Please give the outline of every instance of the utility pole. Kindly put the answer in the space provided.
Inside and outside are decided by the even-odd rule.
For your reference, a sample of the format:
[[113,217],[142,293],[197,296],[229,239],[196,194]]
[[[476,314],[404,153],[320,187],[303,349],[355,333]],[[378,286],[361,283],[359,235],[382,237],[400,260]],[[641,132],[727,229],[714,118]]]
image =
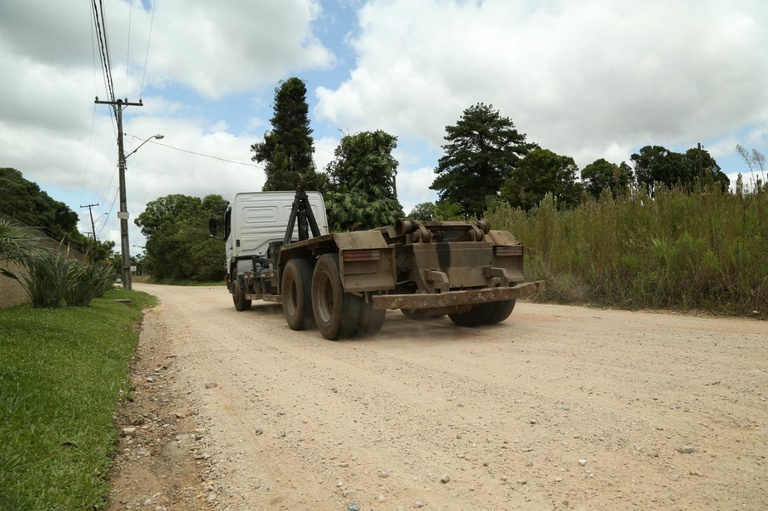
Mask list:
[[99,206],[98,202],[95,204],[82,205],[79,207],[84,208],[88,208],[89,210],[90,219],[92,227],[92,232],[94,241],[97,241],[96,236],[95,230],[95,226],[92,213],[92,207]]
[[702,194],[704,191],[704,175],[702,161],[702,148],[701,143],[698,143],[697,162],[697,167],[700,185],[700,190]]
[[100,101],[97,96],[94,103],[103,104],[116,105],[116,112],[118,135],[118,154],[120,210],[117,216],[120,220],[121,230],[122,271],[121,278],[123,289],[128,290],[132,290],[131,274],[130,247],[128,233],[128,221],[129,215],[127,210],[126,187],[125,179],[126,161],[124,150],[122,123],[122,111],[125,106],[144,106],[141,100],[137,103],[131,103],[126,100],[118,99],[115,101]]
[[[89,209],[89,214],[92,227],[92,233],[95,244],[97,240],[95,229],[95,224],[93,218],[92,211],[92,207],[100,205],[97,203],[95,204],[89,204],[84,206],[82,205],[79,207]],[[96,246],[94,244],[94,250],[96,250],[96,253],[93,259],[96,260],[98,256],[98,251]]]

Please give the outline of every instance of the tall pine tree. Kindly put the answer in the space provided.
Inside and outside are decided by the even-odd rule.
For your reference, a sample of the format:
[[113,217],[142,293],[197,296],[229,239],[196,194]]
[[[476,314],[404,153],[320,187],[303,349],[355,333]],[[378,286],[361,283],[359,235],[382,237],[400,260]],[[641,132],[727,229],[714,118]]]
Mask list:
[[450,202],[460,205],[465,216],[481,217],[487,207],[489,197],[495,197],[521,158],[534,148],[536,144],[526,142],[526,135],[518,132],[510,119],[503,117],[490,105],[479,103],[466,109],[455,126],[446,126],[446,143],[443,147],[445,155],[439,159],[435,173],[438,174],[430,188],[437,191],[441,202]]
[[306,99],[306,85],[301,79],[293,77],[279,83],[275,91],[275,101],[273,107],[272,130],[265,133],[263,142],[253,144],[250,149],[255,153],[251,160],[265,164],[266,181],[263,187],[263,191],[295,190],[299,176],[303,178],[305,190],[324,190],[326,181],[324,174],[316,173],[313,158],[313,141],[308,115],[309,108]]

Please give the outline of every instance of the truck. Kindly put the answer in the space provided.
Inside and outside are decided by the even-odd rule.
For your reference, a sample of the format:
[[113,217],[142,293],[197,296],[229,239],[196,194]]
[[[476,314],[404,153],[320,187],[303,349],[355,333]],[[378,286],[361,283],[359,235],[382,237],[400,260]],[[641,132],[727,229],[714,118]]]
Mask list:
[[[323,196],[318,192],[305,191],[300,183],[295,192],[245,192],[236,194],[225,212],[223,233],[226,247],[226,282],[237,312],[250,309],[253,300],[280,303],[288,326],[294,330],[317,328],[326,339],[333,340],[374,335],[381,329],[387,310],[400,310],[409,319],[437,318],[447,315],[456,326],[468,328],[500,323],[512,313],[517,299],[534,295],[544,290],[544,281],[526,282],[524,276],[524,247],[509,231],[493,230],[486,220],[454,221],[425,221],[399,218],[394,225],[359,231],[329,232]],[[217,223],[211,219],[210,235],[217,237]]]

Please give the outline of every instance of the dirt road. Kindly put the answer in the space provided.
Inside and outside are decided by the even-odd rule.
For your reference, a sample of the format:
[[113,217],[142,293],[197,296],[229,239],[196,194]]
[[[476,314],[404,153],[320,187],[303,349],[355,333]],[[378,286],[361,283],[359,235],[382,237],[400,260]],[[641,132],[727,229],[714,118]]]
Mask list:
[[256,303],[251,311],[236,313],[226,289],[135,285],[137,289],[159,296],[161,304],[145,317],[134,378],[134,400],[118,418],[124,428],[116,471],[111,509],[332,510],[358,510],[675,509],[768,510],[768,323],[743,319],[723,319],[521,303],[504,324],[476,329],[457,328],[447,318],[423,322],[410,321],[390,310],[381,333],[367,340],[328,342],[317,331],[291,332],[278,306]]

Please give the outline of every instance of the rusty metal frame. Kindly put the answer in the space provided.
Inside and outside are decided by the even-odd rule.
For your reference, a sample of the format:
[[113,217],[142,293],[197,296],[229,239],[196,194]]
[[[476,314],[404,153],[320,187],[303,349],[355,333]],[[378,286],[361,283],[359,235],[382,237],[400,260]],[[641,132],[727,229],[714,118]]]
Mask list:
[[448,307],[461,305],[487,303],[527,297],[543,292],[545,288],[544,281],[522,283],[512,287],[501,287],[454,291],[438,293],[401,294],[385,295],[374,295],[372,307],[376,309],[397,309],[404,308],[414,310],[439,307]]

